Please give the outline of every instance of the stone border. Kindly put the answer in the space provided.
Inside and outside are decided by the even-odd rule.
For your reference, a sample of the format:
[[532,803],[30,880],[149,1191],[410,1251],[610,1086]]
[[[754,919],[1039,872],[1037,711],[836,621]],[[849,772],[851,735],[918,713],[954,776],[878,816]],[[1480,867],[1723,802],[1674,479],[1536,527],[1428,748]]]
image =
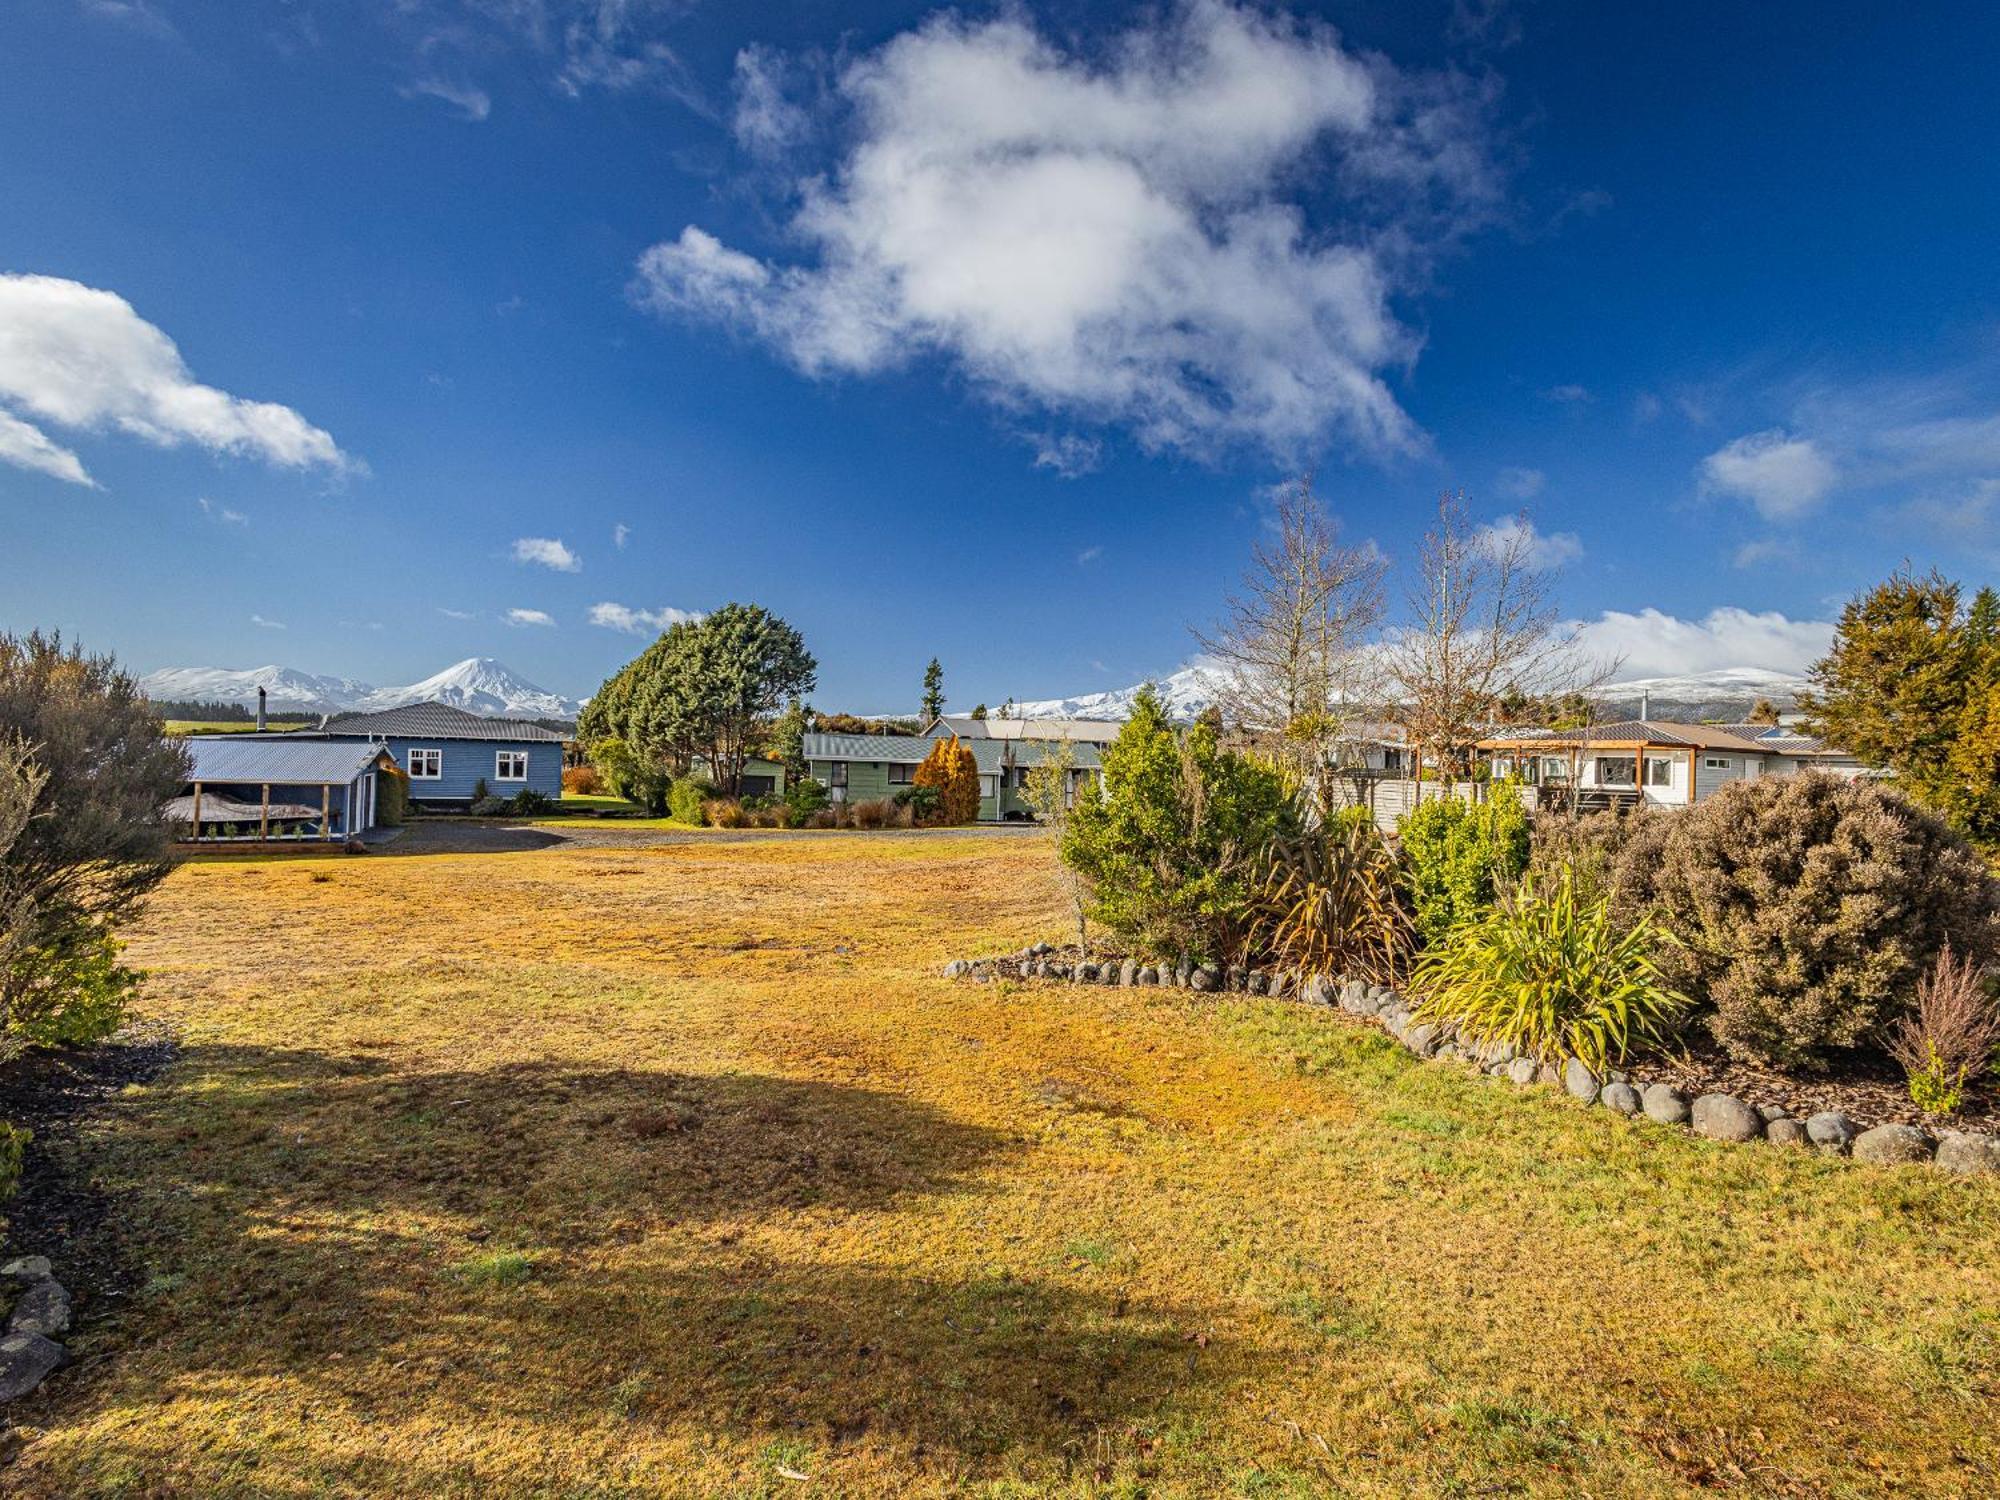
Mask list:
[[68,1362],[68,1351],[55,1337],[70,1330],[72,1302],[68,1293],[53,1277],[51,1263],[43,1256],[26,1256],[0,1266],[0,1280],[22,1286],[13,1303],[0,1344],[0,1406],[32,1393],[50,1373]]
[[1131,958],[1074,959],[1043,942],[1009,955],[947,962],[943,977],[974,982],[1052,980],[1107,986],[1184,988],[1202,993],[1244,993],[1328,1006],[1378,1023],[1418,1058],[1454,1062],[1519,1086],[1558,1085],[1586,1105],[1599,1105],[1620,1116],[1685,1127],[1708,1138],[1735,1143],[1764,1140],[1778,1146],[1811,1149],[1876,1165],[1928,1164],[1953,1174],[2000,1174],[2000,1135],[1949,1130],[1936,1136],[1917,1127],[1892,1123],[1866,1128],[1840,1111],[1823,1111],[1800,1121],[1778,1106],[1755,1107],[1732,1095],[1712,1092],[1693,1099],[1666,1084],[1634,1085],[1624,1071],[1612,1068],[1602,1078],[1573,1056],[1559,1066],[1520,1054],[1510,1045],[1473,1043],[1450,1028],[1417,1019],[1409,1000],[1389,987],[1356,979],[1337,982],[1320,975],[1301,980],[1290,972],[1207,965],[1141,964]]

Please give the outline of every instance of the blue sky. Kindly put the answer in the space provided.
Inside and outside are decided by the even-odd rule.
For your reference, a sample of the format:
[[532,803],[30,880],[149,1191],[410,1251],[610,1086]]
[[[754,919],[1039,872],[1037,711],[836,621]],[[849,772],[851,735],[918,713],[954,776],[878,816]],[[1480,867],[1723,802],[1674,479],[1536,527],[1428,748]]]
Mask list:
[[1349,532],[1407,560],[1438,490],[1464,488],[1481,517],[1529,509],[1570,611],[1637,673],[1809,660],[1840,601],[1905,559],[1987,579],[2000,552],[2000,212],[1990,74],[2000,20],[1988,7],[1459,5],[933,7],[627,0],[310,0],[226,7],[171,0],[13,0],[0,33],[0,628],[57,627],[138,667],[280,663],[383,683],[413,680],[465,655],[498,655],[543,686],[580,696],[643,645],[652,620],[750,598],[797,623],[821,660],[823,707],[903,708],[935,653],[955,705],[1114,688],[1181,664],[1249,552],[1269,485],[1307,467]]

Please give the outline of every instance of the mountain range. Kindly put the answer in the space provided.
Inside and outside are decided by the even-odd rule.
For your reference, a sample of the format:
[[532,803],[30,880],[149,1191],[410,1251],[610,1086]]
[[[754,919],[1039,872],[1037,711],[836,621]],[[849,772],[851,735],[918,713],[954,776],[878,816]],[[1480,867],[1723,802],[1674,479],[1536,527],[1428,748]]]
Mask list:
[[[1682,722],[1742,719],[1759,699],[1768,699],[1781,710],[1790,710],[1807,684],[1804,676],[1762,668],[1737,667],[1673,676],[1635,679],[1611,684],[1598,693],[1606,709],[1615,714],[1638,715],[1642,702],[1654,719]],[[1196,662],[1151,682],[1173,719],[1189,720],[1220,699],[1226,678],[1224,669],[1209,662]],[[1069,697],[1019,702],[1014,707],[1023,718],[1066,717],[1111,720],[1126,718],[1143,683],[1117,689]]]
[[575,720],[582,703],[548,691],[526,680],[495,658],[477,657],[462,660],[423,680],[399,687],[379,688],[347,678],[319,675],[274,665],[245,669],[182,667],[161,669],[140,679],[141,690],[156,700],[233,703],[254,709],[259,686],[266,690],[269,711],[317,714],[379,710],[425,701],[437,701],[483,716]]

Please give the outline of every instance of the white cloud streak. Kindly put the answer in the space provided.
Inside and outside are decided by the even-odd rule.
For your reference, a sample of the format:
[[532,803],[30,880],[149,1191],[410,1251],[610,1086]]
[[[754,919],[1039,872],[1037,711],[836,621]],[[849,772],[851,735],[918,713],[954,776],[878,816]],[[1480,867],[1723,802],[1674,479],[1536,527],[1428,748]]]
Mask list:
[[1794,521],[1814,511],[1840,478],[1835,465],[1812,439],[1794,436],[1782,429],[1772,429],[1738,438],[1705,458],[1699,468],[1703,491],[1747,500],[1767,521]]
[[454,108],[463,120],[481,123],[490,117],[492,106],[491,98],[485,90],[472,85],[441,78],[423,78],[406,85],[401,91],[406,98],[426,97],[438,100]]
[[221,505],[206,497],[198,497],[198,506],[205,516],[220,523],[247,526],[249,518],[244,513]]
[[545,567],[555,571],[573,573],[581,571],[581,559],[561,539],[528,537],[514,540],[511,550],[513,559],[518,563]]
[[[760,337],[807,375],[873,374],[930,354],[951,361],[997,404],[1129,426],[1147,447],[1204,453],[1239,442],[1287,455],[1332,439],[1374,456],[1418,450],[1424,439],[1382,377],[1415,357],[1420,342],[1391,309],[1391,296],[1418,283],[1430,254],[1493,211],[1499,184],[1482,142],[1483,96],[1450,80],[1412,75],[1343,48],[1331,29],[1213,0],[1187,0],[1165,24],[1125,35],[1101,62],[1064,51],[1015,13],[982,23],[943,13],[848,66],[835,89],[852,131],[834,170],[800,178],[791,232],[813,255],[805,264],[766,264],[693,225],[642,255],[633,292],[655,312],[715,320]],[[739,124],[759,143],[785,133],[764,96],[771,64],[760,58]],[[1310,223],[1289,194],[1303,173],[1342,192],[1328,224]]]
[[1541,533],[1527,515],[1502,515],[1480,529],[1480,535],[1495,552],[1518,545],[1526,560],[1536,568],[1553,569],[1584,556],[1584,548],[1578,536],[1572,532]]
[[250,617],[250,622],[253,626],[264,629],[282,631],[289,627],[283,622],[253,613]]
[[701,618],[698,613],[665,606],[651,611],[606,601],[593,605],[588,612],[588,621],[593,625],[630,634],[662,631],[672,624],[692,621]]
[[517,627],[553,627],[556,623],[553,617],[545,611],[537,609],[516,607],[507,610],[504,617],[507,624]]
[[0,426],[0,459],[81,484],[92,483],[75,454],[58,446],[20,416],[21,412],[57,426],[90,432],[117,430],[163,447],[192,443],[219,453],[250,455],[284,467],[324,466],[338,470],[356,467],[329,435],[288,406],[239,398],[194,380],[173,341],[117,294],[50,276],[0,274],[0,403],[15,409]]

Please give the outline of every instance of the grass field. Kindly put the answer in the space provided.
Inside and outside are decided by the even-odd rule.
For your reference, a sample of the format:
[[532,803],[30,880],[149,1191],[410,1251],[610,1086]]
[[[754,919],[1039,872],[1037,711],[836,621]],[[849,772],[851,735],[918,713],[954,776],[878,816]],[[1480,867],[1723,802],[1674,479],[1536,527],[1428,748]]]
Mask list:
[[21,1496],[1301,1495],[1991,1496],[2000,1470],[2000,1187],[1704,1142],[1410,1060],[1379,1035],[1324,1011],[1171,992],[957,985],[933,977],[944,959],[1059,932],[1039,839],[818,834],[670,845],[199,864],[174,875],[131,952],[154,973],[144,1010],[180,1028],[182,1062],[132,1095],[86,1142],[146,1274],[137,1304],[85,1341],[0,1489]]

